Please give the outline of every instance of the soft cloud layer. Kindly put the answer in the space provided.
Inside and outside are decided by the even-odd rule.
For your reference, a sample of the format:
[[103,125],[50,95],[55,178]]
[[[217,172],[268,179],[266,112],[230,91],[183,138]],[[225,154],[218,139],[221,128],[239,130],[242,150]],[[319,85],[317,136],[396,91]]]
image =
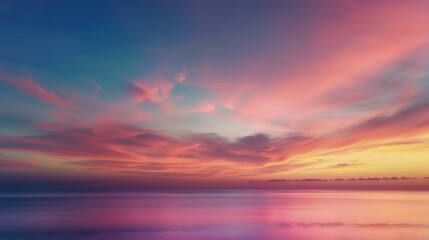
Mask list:
[[[207,65],[200,78],[207,80],[206,85],[220,103],[229,108],[234,109],[238,117],[254,121],[258,124],[274,124],[280,120],[293,131],[297,128],[304,131],[309,123],[302,123],[312,119],[318,123],[326,119],[326,115],[358,107],[358,103],[367,105],[358,109],[360,119],[373,115],[388,108],[392,108],[410,101],[420,89],[418,80],[426,70],[427,62],[427,42],[429,33],[424,24],[429,20],[425,11],[427,3],[415,1],[405,4],[401,2],[392,1],[389,5],[374,3],[367,3],[363,5],[341,4],[337,6],[327,6],[328,11],[315,16],[314,22],[304,21],[301,27],[309,29],[306,36],[300,32],[295,36],[286,30],[281,31],[281,26],[290,19],[286,16],[280,16],[285,21],[271,20],[272,28],[280,30],[275,33],[276,38],[284,40],[284,43],[260,54],[248,55],[239,62],[231,62],[234,67],[227,73],[223,68]],[[326,120],[336,125],[353,123],[346,117]],[[292,41],[294,37],[305,39],[307,42],[299,45]],[[299,54],[291,56],[291,48],[299,49]],[[313,129],[316,134],[325,129]],[[329,16],[329,11],[339,11]],[[325,98],[333,99],[327,103]],[[232,85],[230,79],[234,79]]]
[[14,158],[0,155],[0,170],[3,169],[31,169],[36,167],[36,165],[28,159]]
[[[287,161],[291,158],[315,152],[330,151],[350,147],[357,143],[383,141],[415,136],[428,130],[429,122],[429,106],[428,102],[419,102],[405,107],[397,112],[390,115],[377,117],[337,132],[322,136],[308,136],[302,135],[273,137],[263,134],[258,134],[241,137],[232,141],[214,134],[197,134],[179,137],[174,137],[139,127],[112,122],[108,123],[100,123],[87,127],[74,127],[64,126],[59,123],[50,123],[47,129],[42,124],[38,130],[45,131],[44,135],[30,136],[0,136],[0,148],[6,151],[14,151],[52,155],[60,158],[75,159],[112,159],[110,160],[81,160],[68,162],[68,164],[87,167],[128,168],[140,171],[146,162],[159,162],[160,166],[192,161],[188,164],[207,164],[211,166],[224,162],[239,166],[243,164],[257,166],[264,165],[274,162]],[[334,166],[346,166],[343,164],[338,164]]]

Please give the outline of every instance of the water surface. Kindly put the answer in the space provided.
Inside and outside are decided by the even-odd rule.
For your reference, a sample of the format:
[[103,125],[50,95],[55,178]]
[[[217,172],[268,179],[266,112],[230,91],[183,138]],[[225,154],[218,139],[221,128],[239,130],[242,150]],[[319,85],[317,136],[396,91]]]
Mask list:
[[24,239],[45,240],[68,240],[72,239],[87,240],[101,239],[106,240],[170,240],[217,239],[240,240],[264,239],[335,240],[400,240],[429,240],[429,192],[410,192],[340,191],[281,191],[259,190],[252,191],[244,190],[164,190],[138,193],[68,194],[52,194],[0,195],[0,240],[20,240]]

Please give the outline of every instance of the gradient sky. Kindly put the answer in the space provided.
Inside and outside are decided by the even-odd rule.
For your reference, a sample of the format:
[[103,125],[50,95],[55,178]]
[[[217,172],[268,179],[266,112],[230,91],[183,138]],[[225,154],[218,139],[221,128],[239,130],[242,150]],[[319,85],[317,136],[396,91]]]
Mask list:
[[87,181],[102,179],[125,186],[141,183],[153,188],[162,183],[199,183],[224,185],[271,179],[343,178],[404,176],[421,178],[429,176],[429,1],[364,0],[360,1],[247,1],[29,1],[0,0],[0,181],[11,186],[25,181],[39,184],[65,180],[85,185]]

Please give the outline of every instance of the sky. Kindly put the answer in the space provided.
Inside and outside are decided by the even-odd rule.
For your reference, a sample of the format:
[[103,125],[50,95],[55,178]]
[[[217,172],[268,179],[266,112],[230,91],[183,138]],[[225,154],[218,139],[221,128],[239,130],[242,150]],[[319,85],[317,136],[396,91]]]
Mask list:
[[429,17],[429,1],[410,0],[312,1],[303,0],[233,1],[180,0],[176,1],[18,1],[0,0],[0,189],[85,189],[181,187],[235,187],[291,185],[289,180],[312,180],[311,187],[320,184],[317,180],[344,181],[359,185],[375,179],[395,185],[429,177]]

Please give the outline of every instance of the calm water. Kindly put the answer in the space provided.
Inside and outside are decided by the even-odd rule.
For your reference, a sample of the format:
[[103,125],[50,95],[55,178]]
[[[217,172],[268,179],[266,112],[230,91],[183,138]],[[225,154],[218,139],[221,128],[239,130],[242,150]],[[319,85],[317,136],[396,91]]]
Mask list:
[[141,193],[117,194],[21,195],[0,195],[0,240],[12,239],[59,240],[68,239],[91,240],[99,239],[108,240],[146,240],[157,239],[161,240],[226,239],[236,240],[269,239],[336,240],[399,240],[429,240],[429,192],[403,192],[325,191],[213,191],[188,190],[179,191],[173,190]]

